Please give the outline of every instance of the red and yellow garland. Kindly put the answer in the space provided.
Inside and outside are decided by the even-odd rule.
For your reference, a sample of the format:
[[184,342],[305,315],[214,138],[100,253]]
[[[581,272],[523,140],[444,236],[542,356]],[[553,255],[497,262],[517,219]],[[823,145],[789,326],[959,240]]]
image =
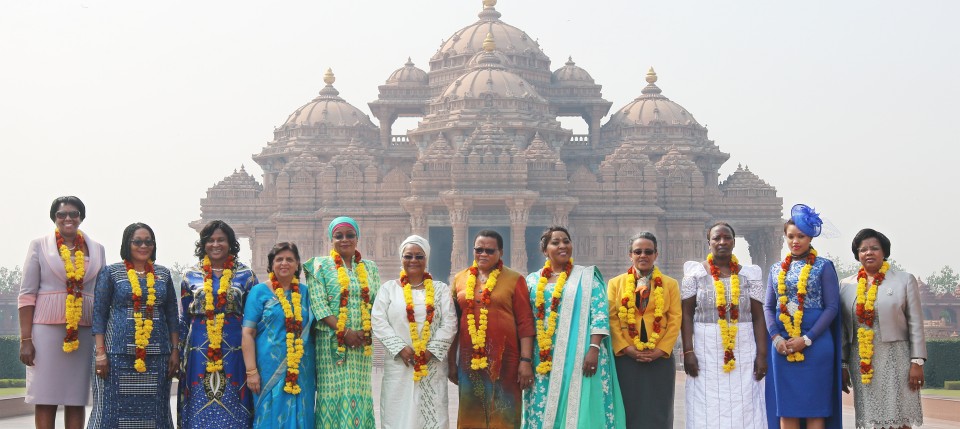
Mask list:
[[427,367],[428,361],[426,354],[426,346],[430,339],[431,335],[430,327],[434,317],[435,311],[434,289],[432,277],[429,273],[425,273],[423,283],[425,291],[425,299],[426,315],[422,330],[422,335],[418,330],[418,326],[415,318],[412,288],[410,284],[405,270],[401,270],[400,277],[400,282],[403,288],[403,292],[406,306],[406,313],[412,342],[414,351],[414,373],[413,377],[415,382],[430,374]]
[[269,278],[273,290],[284,312],[286,333],[286,347],[287,373],[285,378],[284,391],[293,395],[299,394],[302,390],[298,384],[299,370],[299,365],[304,353],[302,334],[302,314],[301,295],[299,291],[299,282],[296,277],[292,278],[290,285],[291,298],[288,302],[283,287],[276,278],[273,272],[269,272]]
[[874,372],[872,361],[874,351],[873,342],[875,333],[873,327],[875,312],[875,304],[877,297],[878,288],[883,281],[890,266],[888,262],[884,261],[879,271],[873,280],[868,290],[866,286],[867,280],[867,273],[862,265],[858,273],[858,282],[856,300],[856,314],[859,325],[857,333],[860,362],[859,367],[862,384],[871,384]]
[[[219,286],[216,296],[216,302],[214,299],[211,261],[205,254],[202,264],[202,268],[205,274],[203,288],[205,299],[206,330],[208,337],[208,343],[206,371],[208,373],[223,371],[223,355],[221,347],[223,338],[224,312],[227,301],[227,294],[231,286],[231,281],[233,276],[234,256],[230,254],[224,265],[219,282]],[[219,309],[220,313],[215,312]]]
[[[816,261],[817,251],[811,248],[804,265],[801,270],[797,285],[797,295],[798,307],[791,320],[787,305],[788,299],[786,293],[786,285],[785,280],[787,271],[789,271],[792,260],[792,255],[788,254],[782,262],[778,277],[778,298],[780,314],[779,319],[783,324],[790,338],[797,338],[801,337],[801,325],[804,309],[805,297],[807,293],[807,285],[811,270]],[[804,360],[804,355],[799,351],[787,355],[788,362],[799,362]]]
[[147,261],[144,272],[146,276],[147,293],[145,305],[144,304],[143,294],[138,275],[132,263],[128,261],[124,261],[132,291],[133,311],[135,326],[135,363],[134,367],[137,372],[146,372],[145,360],[146,351],[153,329],[153,320],[154,306],[156,298],[154,265],[151,261]]
[[[361,291],[361,319],[364,336],[364,356],[372,356],[371,312],[372,306],[370,298],[368,275],[360,251],[355,251],[354,262]],[[344,266],[342,258],[336,250],[331,250],[331,254],[336,266],[339,283],[341,287],[340,302],[336,333],[338,344],[338,351],[343,354],[346,350],[344,338],[348,313],[348,303],[350,279]]]
[[648,333],[648,342],[642,342],[636,324],[636,272],[634,267],[630,267],[627,272],[627,285],[624,289],[618,311],[618,315],[621,321],[625,320],[628,327],[628,335],[633,339],[635,347],[641,351],[655,348],[656,344],[659,339],[662,328],[661,324],[664,308],[664,294],[662,284],[662,274],[655,265],[652,274],[653,279],[652,300],[654,304],[654,321],[653,328]]
[[552,354],[553,336],[556,329],[559,307],[564,286],[572,269],[574,262],[571,258],[564,272],[560,274],[551,295],[550,314],[546,317],[545,300],[546,302],[545,289],[553,272],[549,259],[545,260],[544,267],[540,274],[535,297],[537,342],[539,350],[539,363],[535,371],[540,374],[548,374],[552,368]]
[[[735,255],[731,255],[730,265],[731,275],[731,297],[729,307],[726,301],[725,287],[720,278],[720,271],[713,261],[715,256],[711,253],[706,256],[714,282],[715,298],[718,315],[718,324],[720,328],[722,343],[724,347],[724,372],[730,373],[737,366],[734,351],[738,330],[740,288],[739,273],[740,266]],[[729,308],[730,318],[729,323],[726,316]]]
[[55,231],[56,243],[60,256],[63,261],[67,279],[66,284],[67,294],[65,302],[66,328],[66,333],[63,343],[63,351],[67,353],[73,352],[79,347],[78,332],[78,324],[82,316],[82,300],[83,280],[85,273],[85,267],[84,254],[82,250],[85,242],[82,233],[78,229],[74,244],[74,251],[72,260],[69,248],[64,243],[63,238],[58,229]]
[[471,360],[471,369],[476,370],[487,368],[488,364],[488,358],[486,354],[486,333],[488,325],[487,308],[491,301],[491,296],[504,262],[500,260],[485,282],[481,296],[481,304],[479,320],[479,326],[474,313],[475,304],[474,300],[477,277],[479,271],[476,261],[471,266],[465,288],[465,298],[469,336],[470,336],[473,350]]

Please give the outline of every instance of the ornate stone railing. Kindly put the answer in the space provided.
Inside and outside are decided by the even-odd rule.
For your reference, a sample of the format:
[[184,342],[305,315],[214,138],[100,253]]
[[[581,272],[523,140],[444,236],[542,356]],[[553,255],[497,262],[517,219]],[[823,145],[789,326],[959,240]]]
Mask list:
[[407,135],[392,135],[390,141],[390,146],[408,146],[412,145],[412,143]]
[[591,146],[589,135],[583,134],[573,134],[567,144],[569,146]]

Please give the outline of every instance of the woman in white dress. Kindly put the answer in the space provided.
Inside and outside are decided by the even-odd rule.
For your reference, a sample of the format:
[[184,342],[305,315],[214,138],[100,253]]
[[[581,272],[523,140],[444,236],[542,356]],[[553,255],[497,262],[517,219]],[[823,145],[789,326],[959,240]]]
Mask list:
[[689,261],[685,263],[681,291],[683,314],[682,333],[684,369],[687,375],[685,391],[686,399],[686,428],[746,428],[767,429],[763,380],[767,370],[767,343],[763,312],[764,288],[761,269],[755,265],[740,265],[732,252],[735,245],[735,231],[729,224],[718,222],[708,230],[708,243],[711,252],[706,261]]
[[430,247],[426,239],[413,234],[401,243],[399,252],[403,269],[399,277],[383,284],[376,298],[371,314],[373,335],[386,347],[387,355],[384,364],[380,404],[381,428],[419,428],[430,429],[447,428],[449,424],[447,385],[448,368],[445,358],[457,329],[457,318],[449,286],[442,282],[433,280],[427,270]]

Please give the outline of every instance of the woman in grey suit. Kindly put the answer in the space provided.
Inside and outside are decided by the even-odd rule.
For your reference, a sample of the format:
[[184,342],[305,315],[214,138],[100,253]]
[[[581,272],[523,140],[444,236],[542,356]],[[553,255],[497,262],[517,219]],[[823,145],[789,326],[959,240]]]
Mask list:
[[867,228],[857,233],[852,244],[853,254],[861,264],[858,274],[841,280],[841,295],[843,322],[843,371],[844,391],[849,393],[851,385],[855,392],[856,428],[868,428],[909,427],[922,424],[920,393],[924,380],[922,367],[926,358],[926,353],[919,288],[916,278],[909,273],[889,270],[890,240],[880,232]]

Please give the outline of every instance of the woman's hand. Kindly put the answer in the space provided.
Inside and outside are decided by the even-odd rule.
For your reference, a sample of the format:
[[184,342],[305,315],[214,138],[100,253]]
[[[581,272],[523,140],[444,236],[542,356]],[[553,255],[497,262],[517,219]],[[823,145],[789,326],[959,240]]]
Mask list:
[[251,392],[255,394],[260,394],[261,388],[261,381],[260,376],[258,372],[255,371],[246,375],[246,383]]
[[599,354],[599,350],[595,347],[590,347],[584,359],[582,371],[584,376],[589,377],[593,376],[597,372],[597,367]]
[[344,341],[347,346],[355,348],[363,347],[365,345],[364,338],[363,334],[359,331],[351,329],[346,329],[344,335]]
[[684,352],[683,359],[683,367],[686,374],[691,377],[697,377],[699,373],[699,365],[698,360],[695,354],[691,351],[689,352]]
[[665,356],[665,352],[659,349],[655,348],[654,349],[639,351],[639,357],[638,362],[645,363],[649,363],[661,358],[661,357]]
[[172,352],[168,361],[168,368],[167,377],[170,379],[174,378],[178,373],[180,365],[179,353],[175,351]]
[[909,374],[909,379],[910,389],[914,391],[918,391],[923,387],[925,380],[923,370],[921,366],[915,363],[911,363]]
[[458,367],[455,360],[455,357],[448,357],[448,380],[455,385],[459,385],[458,374]]
[[20,342],[19,356],[20,360],[24,365],[29,366],[34,366],[35,350],[32,339],[28,339]]
[[631,345],[623,349],[623,355],[638,362],[640,361],[639,351],[637,350],[635,346]]
[[518,375],[518,379],[517,381],[523,391],[531,387],[534,383],[534,376],[533,372],[532,363],[523,361],[519,362]]
[[763,356],[757,355],[754,362],[754,374],[755,380],[760,381],[766,376],[768,369],[767,357]]
[[791,338],[785,341],[785,345],[788,353],[798,353],[803,351],[807,347],[802,337],[798,337],[796,338]]
[[405,366],[409,367],[414,365],[414,358],[415,354],[413,349],[409,346],[405,346],[398,354],[397,357],[401,359],[401,360]]
[[842,391],[845,393],[850,393],[852,385],[849,369],[845,367],[842,370]]
[[105,381],[108,378],[110,369],[108,359],[106,353],[96,356],[95,361],[95,374]]
[[426,359],[427,363],[428,362],[434,359],[435,356],[428,350],[424,350],[424,355]]

